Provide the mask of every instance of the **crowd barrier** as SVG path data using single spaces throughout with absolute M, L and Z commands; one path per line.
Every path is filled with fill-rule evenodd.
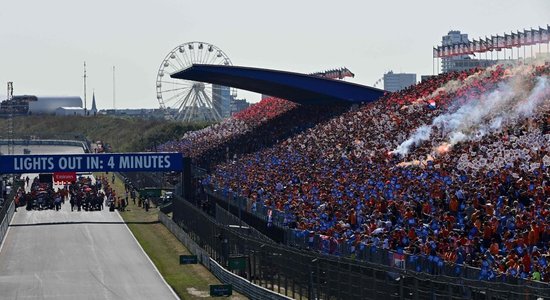
M 258 218 L 270 224 L 283 228 L 290 222 L 294 221 L 293 217 L 287 216 L 283 213 L 274 209 L 267 207 L 262 204 L 258 203 L 256 204 L 243 197 L 237 196 L 230 192 L 221 190 L 211 186 L 205 186 L 205 192 L 211 196 L 221 199 L 225 202 L 248 212 L 254 215 Z
M 217 204 L 216 204 L 214 213 L 216 221 L 227 226 L 231 226 L 238 229 L 244 234 L 251 237 L 268 242 L 273 243 L 274 241 L 269 238 L 256 229 L 252 226 L 250 226 L 244 222 L 236 216 L 232 214 L 224 208 Z
M 176 236 L 178 240 L 184 244 L 190 252 L 197 256 L 199 262 L 212 272 L 214 275 L 224 283 L 231 284 L 233 285 L 234 289 L 252 299 L 292 299 L 289 298 L 254 284 L 247 280 L 228 271 L 213 259 L 209 257 L 207 252 L 200 247 L 186 232 L 164 213 L 159 212 L 159 221 L 163 224 Z
M 419 274 L 415 276 L 433 276 L 449 278 L 453 281 L 462 280 L 470 283 L 472 288 L 478 288 L 482 290 L 488 290 L 493 285 L 502 284 L 503 288 L 495 290 L 493 294 L 505 293 L 509 292 L 514 295 L 522 287 L 524 295 L 539 295 L 550 296 L 550 288 L 547 284 L 503 275 L 497 275 L 488 279 L 486 274 L 482 274 L 480 269 L 472 266 L 453 264 L 436 257 L 401 253 L 371 245 L 360 245 L 356 246 L 350 243 L 339 243 L 335 240 L 331 240 L 323 236 L 290 228 L 284 225 L 289 224 L 289 218 L 281 214 L 277 214 L 273 208 L 270 212 L 271 217 L 262 214 L 271 209 L 258 204 L 255 210 L 251 210 L 250 200 L 239 197 L 235 197 L 207 186 L 205 190 L 209 197 L 216 197 L 225 203 L 237 206 L 246 211 L 254 214 L 264 221 L 267 226 L 281 226 L 286 231 L 284 244 L 292 247 L 325 255 L 350 259 L 357 264 L 367 263 L 379 266 L 378 268 L 387 267 L 393 268 L 398 272 L 403 272 Z M 478 282 L 485 284 L 478 287 Z

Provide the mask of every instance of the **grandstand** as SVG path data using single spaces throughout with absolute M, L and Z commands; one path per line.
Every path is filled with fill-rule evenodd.
M 220 199 L 241 216 L 268 235 L 274 233 L 269 228 L 278 228 L 287 233 L 271 237 L 287 245 L 335 257 L 347 257 L 423 274 L 465 278 L 472 292 L 479 282 L 507 283 L 504 287 L 493 289 L 502 291 L 502 297 L 512 297 L 515 284 L 543 284 L 525 294 L 547 296 L 550 270 L 550 68 L 548 60 L 534 63 L 499 64 L 488 68 L 440 74 L 401 91 L 385 94 L 379 101 L 363 104 L 304 105 L 277 98 L 267 98 L 225 121 L 186 135 L 162 146 L 161 150 L 178 151 L 191 158 L 197 170 L 204 167 L 207 175 L 200 175 L 196 202 L 208 207 L 212 197 Z M 174 219 L 182 220 L 183 216 L 175 209 Z M 447 282 L 451 287 L 459 289 L 460 284 Z M 434 280 L 415 278 L 420 283 Z M 249 216 L 258 216 L 260 223 Z
M 358 106 L 332 105 L 319 107 L 303 105 L 276 98 L 266 99 L 226 121 L 199 131 L 186 134 L 181 140 L 167 143 L 162 150 L 177 150 L 193 158 L 196 165 L 209 168 L 210 173 L 201 183 L 205 188 L 246 197 L 250 213 L 261 206 L 271 215 L 276 212 L 285 217 L 282 227 L 292 228 L 294 240 L 304 240 L 303 245 L 331 255 L 354 255 L 372 247 L 404 254 L 411 258 L 428 258 L 441 267 L 448 265 L 477 268 L 478 279 L 494 281 L 516 278 L 548 282 L 550 278 L 550 207 L 550 157 L 547 150 L 550 145 L 550 65 L 547 61 L 533 64 L 513 64 L 442 74 L 399 92 L 387 94 L 376 102 Z M 464 271 L 457 267 L 455 276 Z

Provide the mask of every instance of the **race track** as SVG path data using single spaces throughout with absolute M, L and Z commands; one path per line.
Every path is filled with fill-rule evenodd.
M 60 210 L 27 211 L 21 206 L 15 214 L 6 237 L 0 249 L 0 299 L 159 299 L 178 299 L 162 278 L 141 248 L 118 213 L 106 211 L 71 211 L 67 201 Z M 67 151 L 59 150 L 54 153 L 74 153 L 74 149 Z
M 10 226 L 9 232 L 0 251 L 0 299 L 172 299 L 176 298 L 169 287 L 165 283 L 139 246 L 118 214 L 107 210 L 90 212 L 70 212 L 70 206 L 67 202 L 61 210 L 27 211 L 20 207 Z

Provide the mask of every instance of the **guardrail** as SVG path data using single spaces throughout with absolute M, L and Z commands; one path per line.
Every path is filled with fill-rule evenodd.
M 210 258 L 210 269 L 213 274 L 223 282 L 232 284 L 235 289 L 245 295 L 252 299 L 293 299 L 279 294 L 260 286 L 256 285 L 245 279 L 226 270 L 214 260 Z
M 164 213 L 159 212 L 159 221 L 165 225 L 177 238 L 181 242 L 185 245 L 190 252 L 197 256 L 199 262 L 202 264 L 224 283 L 228 283 L 233 285 L 234 289 L 252 299 L 292 299 L 257 285 L 233 273 L 228 271 L 209 256 L 206 251 L 196 244 L 186 232 Z
M 0 211 L 0 221 L 1 219 L 0 228 L 0 245 L 1 245 L 4 239 L 15 211 L 15 205 L 13 201 L 14 200 L 7 200 L 6 202 Z
M 14 139 L 13 142 L 14 145 L 26 146 L 27 145 L 55 145 L 78 146 L 82 147 L 85 151 L 85 152 L 89 152 L 90 150 L 86 142 L 85 141 L 69 140 L 46 139 Z M 0 139 L 0 145 L 7 145 L 10 141 L 5 139 Z

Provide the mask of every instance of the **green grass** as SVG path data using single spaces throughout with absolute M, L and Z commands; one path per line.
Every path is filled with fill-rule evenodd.
M 149 222 L 146 224 L 128 224 L 128 226 L 144 250 L 151 259 L 167 282 L 171 286 L 181 299 L 200 299 L 209 298 L 209 285 L 221 283 L 206 268 L 199 264 L 195 265 L 179 265 L 179 255 L 190 253 L 162 223 L 153 223 L 159 219 L 157 209 L 151 209 L 147 212 L 130 201 L 126 211 L 120 213 L 123 219 L 127 222 Z M 115 187 L 118 195 L 123 195 L 123 186 L 121 180 L 116 180 Z M 230 299 L 245 299 L 247 298 L 234 292 L 234 294 Z
M 181 137 L 185 132 L 202 128 L 208 125 L 199 123 L 189 124 L 174 121 L 107 116 L 102 115 L 92 117 L 36 115 L 38 116 L 19 116 L 14 118 L 14 135 L 18 138 L 28 138 L 32 136 L 40 138 L 72 139 L 86 137 L 93 141 L 100 140 L 111 145 L 113 152 L 141 151 L 147 149 L 155 149 L 155 146 L 170 140 L 175 140 Z M 0 129 L 8 128 L 6 119 L 0 119 Z M 0 131 L 0 138 L 8 138 L 4 135 Z

